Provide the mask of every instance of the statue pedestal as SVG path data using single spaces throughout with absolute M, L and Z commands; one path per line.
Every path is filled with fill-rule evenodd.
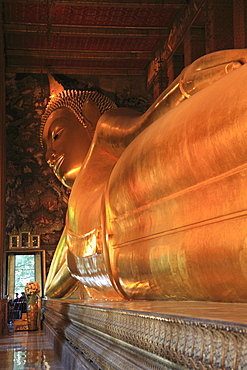
M 247 362 L 247 304 L 237 303 L 145 301 L 109 301 L 83 300 L 44 300 L 42 305 L 45 309 L 43 326 L 66 368 L 81 368 L 75 366 L 82 366 L 86 369 L 132 369 L 214 369 L 218 368 L 231 369 L 245 369 Z

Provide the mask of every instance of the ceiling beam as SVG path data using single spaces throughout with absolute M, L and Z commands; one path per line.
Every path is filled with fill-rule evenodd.
M 124 59 L 129 60 L 144 60 L 151 61 L 154 57 L 154 53 L 142 52 L 138 51 L 138 52 L 132 51 L 134 52 L 108 51 L 110 52 L 102 51 L 99 52 L 95 51 L 82 51 L 78 52 L 78 50 L 73 51 L 56 51 L 52 50 L 18 49 L 8 49 L 5 53 L 8 58 L 12 56 L 17 57 L 21 57 L 29 58 L 33 57 L 45 59 L 90 59 L 97 60 L 95 59 L 114 60 Z
M 53 73 L 65 74 L 70 75 L 95 76 L 95 75 L 100 76 L 146 76 L 146 71 L 138 69 L 130 69 L 132 70 L 124 69 L 104 69 L 96 68 L 92 69 L 76 67 L 69 68 L 67 67 L 61 67 L 57 70 L 53 66 Z M 37 73 L 39 74 L 44 72 L 44 68 L 43 71 L 40 66 L 33 66 L 13 65 L 9 64 L 6 68 L 6 73 Z
M 147 7 L 151 7 L 158 6 L 165 8 L 181 9 L 187 5 L 187 1 L 185 0 L 145 0 L 133 0 L 129 1 L 123 0 L 106 0 L 102 1 L 94 0 L 96 1 L 66 0 L 53 0 L 53 5 L 52 2 L 47 2 L 48 6 L 57 5 L 81 6 L 85 7 L 86 6 L 93 7 L 91 6 L 103 7 L 107 7 L 111 6 L 118 7 L 134 8 L 138 7 L 139 8 L 143 6 Z M 41 0 L 29 0 L 30 4 L 34 3 L 35 4 L 41 4 Z M 15 0 L 2 0 L 2 3 L 8 3 L 15 2 Z M 28 0 L 17 0 L 21 3 L 26 3 Z
M 159 36 L 164 37 L 168 35 L 168 30 L 164 28 L 154 27 L 156 28 L 146 27 L 130 27 L 126 28 L 120 27 L 91 27 L 85 26 L 55 25 L 53 24 L 49 29 L 49 33 L 57 36 L 61 35 L 66 36 L 82 36 L 86 37 L 90 36 L 115 37 L 124 37 L 122 36 L 131 37 L 155 37 Z M 48 32 L 47 25 L 43 24 L 31 24 L 6 23 L 4 26 L 4 33 L 16 33 L 18 34 L 23 33 L 27 34 L 32 33 L 46 34 Z

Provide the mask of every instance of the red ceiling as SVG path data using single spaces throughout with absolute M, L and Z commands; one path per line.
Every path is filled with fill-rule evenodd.
M 17 2 L 6 3 L 5 8 L 5 12 L 6 22 L 23 23 L 35 23 L 33 24 L 45 23 L 49 20 L 51 24 L 68 25 L 100 26 L 121 27 L 168 27 L 170 22 L 176 11 L 175 7 L 165 7 L 161 5 L 150 6 L 142 5 L 138 7 L 130 7 L 110 6 L 106 7 L 98 6 L 83 6 L 55 4 L 50 8 L 41 4 L 33 4 L 29 1 L 23 3 Z
M 146 1 L 137 0 L 127 1 L 118 1 L 110 0 L 100 1 L 30 0 L 13 0 L 3 2 L 3 22 L 5 38 L 6 62 L 6 70 L 10 72 L 41 72 L 40 68 L 44 68 L 48 65 L 58 73 L 102 74 L 106 75 L 117 74 L 125 75 L 134 74 L 144 74 L 149 63 L 155 57 L 155 53 L 159 45 L 164 42 L 168 34 L 169 28 L 180 9 L 184 8 L 186 1 L 173 0 L 167 1 L 156 0 Z
M 64 50 L 89 51 L 101 52 L 102 51 L 148 51 L 152 52 L 157 47 L 158 37 L 153 37 L 145 40 L 137 37 L 132 37 L 132 38 L 121 36 L 123 37 L 93 37 L 65 36 L 52 34 L 49 39 L 43 35 L 36 33 L 31 36 L 27 34 L 11 34 L 6 36 L 6 41 L 10 48 L 17 49 L 19 48 L 24 49 L 37 49 L 37 45 L 39 49 Z

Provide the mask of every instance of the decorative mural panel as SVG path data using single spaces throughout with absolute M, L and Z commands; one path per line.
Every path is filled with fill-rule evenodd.
M 20 231 L 20 244 L 25 243 L 25 237 L 31 235 L 32 239 L 30 240 L 35 248 L 39 247 L 43 249 L 48 248 L 55 247 L 59 239 L 63 227 L 69 192 L 55 177 L 46 162 L 39 141 L 39 132 L 40 118 L 47 102 L 49 93 L 47 79 L 42 75 L 25 75 L 6 75 L 6 111 L 7 120 L 6 124 L 7 136 L 7 173 L 6 194 L 7 206 L 6 204 L 7 233 L 11 233 L 14 228 Z M 15 239 L 11 242 L 17 244 Z
M 45 253 L 45 274 L 47 277 L 49 270 L 53 257 L 55 251 L 53 250 L 46 250 Z

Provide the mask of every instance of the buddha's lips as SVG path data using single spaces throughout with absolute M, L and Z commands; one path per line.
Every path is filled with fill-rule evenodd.
M 62 164 L 64 160 L 64 155 L 63 155 L 59 156 L 59 157 L 52 166 L 54 172 L 57 173 Z

